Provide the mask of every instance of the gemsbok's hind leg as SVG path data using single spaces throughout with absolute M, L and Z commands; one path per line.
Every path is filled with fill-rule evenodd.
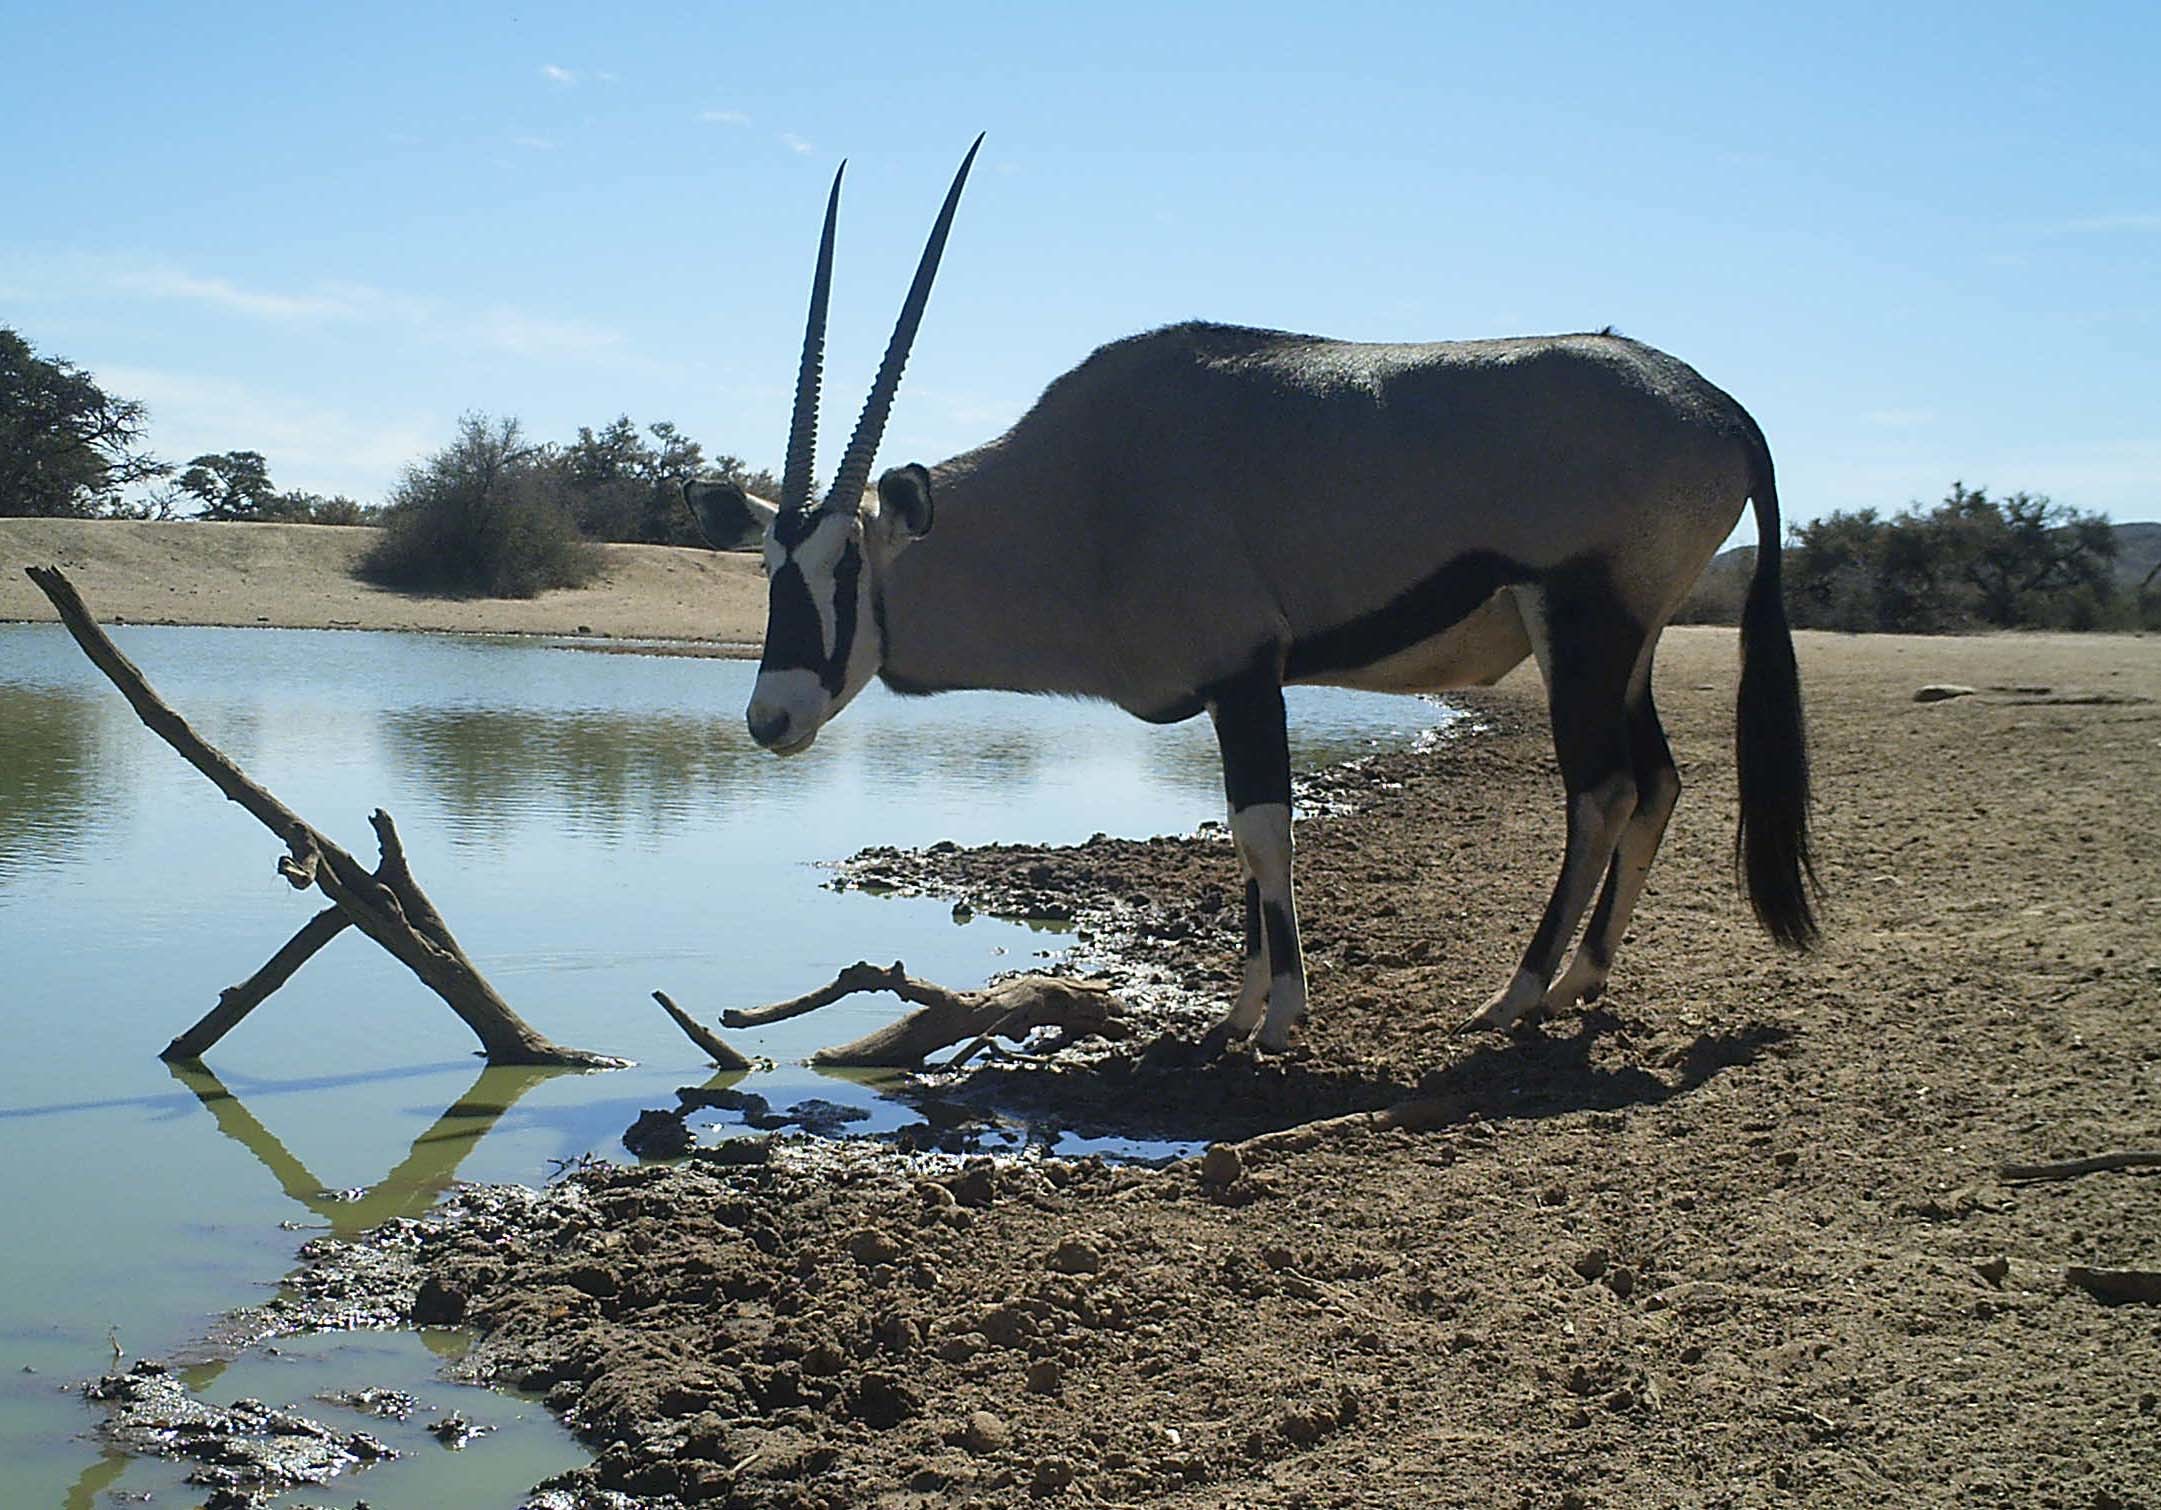
M 1292 811 L 1288 745 L 1282 687 L 1274 667 L 1262 665 L 1220 688 L 1209 706 L 1221 749 L 1231 829 L 1245 882 L 1244 960 L 1240 993 L 1228 1016 L 1202 1040 L 1204 1049 L 1216 1050 L 1254 1034 L 1262 1047 L 1277 1051 L 1287 1046 L 1290 1028 L 1305 1015 L 1306 987 L 1292 885 Z
M 1566 970 L 1541 1001 L 1541 1011 L 1551 1013 L 1596 1000 L 1605 988 L 1613 961 L 1640 896 L 1681 791 L 1681 781 L 1651 696 L 1647 663 L 1628 715 L 1629 744 L 1637 792 L 1636 808 L 1620 837 L 1607 878 L 1582 939 Z
M 1632 677 L 1646 642 L 1645 632 L 1613 599 L 1600 573 L 1589 581 L 1553 582 L 1520 592 L 1519 602 L 1546 685 L 1556 750 L 1566 796 L 1566 838 L 1563 862 L 1551 897 L 1515 974 L 1506 985 L 1461 1024 L 1459 1030 L 1511 1030 L 1543 1003 L 1547 988 L 1639 801 L 1630 749 L 1628 711 Z

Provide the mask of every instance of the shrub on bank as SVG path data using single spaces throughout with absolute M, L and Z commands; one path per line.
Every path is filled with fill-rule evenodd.
M 462 420 L 453 444 L 407 469 L 383 513 L 383 536 L 362 562 L 361 575 L 385 585 L 417 590 L 503 597 L 531 597 L 548 588 L 580 586 L 599 575 L 600 551 L 579 534 L 571 508 L 572 491 L 559 461 L 545 448 L 526 444 L 518 420 L 473 414 Z

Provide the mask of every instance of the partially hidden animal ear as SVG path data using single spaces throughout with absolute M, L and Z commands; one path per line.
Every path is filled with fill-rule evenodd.
M 734 482 L 692 479 L 682 482 L 683 496 L 708 546 L 717 551 L 754 547 L 760 543 L 777 511 L 777 506 L 749 494 Z
M 934 511 L 930 474 L 923 465 L 911 463 L 885 472 L 877 482 L 881 516 L 891 518 L 901 534 L 912 539 L 927 535 L 932 526 Z

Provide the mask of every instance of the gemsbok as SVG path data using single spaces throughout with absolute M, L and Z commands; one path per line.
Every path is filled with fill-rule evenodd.
M 1672 356 L 1609 333 L 1426 344 L 1366 344 L 1197 322 L 1107 344 L 1052 384 L 1006 435 L 930 468 L 906 464 L 865 485 L 979 138 L 947 194 L 858 424 L 825 501 L 812 504 L 813 447 L 840 175 L 826 207 L 778 508 L 727 484 L 688 483 L 686 497 L 716 549 L 762 541 L 770 598 L 767 638 L 746 719 L 752 739 L 783 756 L 799 752 L 875 676 L 903 695 L 982 688 L 1101 699 L 1157 724 L 1211 714 L 1220 745 L 1232 832 L 1244 877 L 1244 980 L 1234 1006 L 1205 1042 L 1282 1049 L 1308 1004 L 1292 885 L 1292 799 L 1283 687 L 1300 682 L 1414 693 L 1490 684 L 1530 656 L 1543 674 L 1566 801 L 1566 848 L 1555 887 L 1514 975 L 1461 1026 L 1501 1030 L 1600 995 L 1681 787 L 1652 697 L 1652 659 L 1661 630 L 1751 500 L 1760 543 L 1741 623 L 1736 742 L 1739 794 L 1736 860 L 1757 919 L 1778 943 L 1804 949 L 1818 936 L 1808 835 L 1809 777 L 1797 667 L 1781 598 L 1779 513 L 1768 445 L 1741 405 Z M 1588 907 L 1591 919 L 1565 971 L 1560 959 Z

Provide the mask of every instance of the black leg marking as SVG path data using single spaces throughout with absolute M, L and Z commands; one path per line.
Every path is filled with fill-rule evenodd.
M 1263 803 L 1290 804 L 1291 788 L 1283 691 L 1273 652 L 1263 652 L 1249 670 L 1210 688 L 1210 700 L 1222 757 L 1226 795 L 1232 815 Z
M 1297 939 L 1292 878 L 1291 783 L 1280 666 L 1273 651 L 1256 657 L 1247 670 L 1210 688 L 1210 709 L 1219 738 L 1233 835 L 1246 878 L 1246 974 L 1226 1031 L 1239 1036 L 1258 1027 L 1258 1041 L 1271 1049 L 1283 1049 L 1290 1024 L 1304 1014 L 1305 980 Z M 1266 976 L 1253 967 L 1266 963 Z M 1264 1009 L 1261 981 L 1267 981 Z
M 1270 900 L 1262 905 L 1271 973 L 1276 978 L 1302 973 L 1302 955 L 1295 920 L 1286 906 Z

